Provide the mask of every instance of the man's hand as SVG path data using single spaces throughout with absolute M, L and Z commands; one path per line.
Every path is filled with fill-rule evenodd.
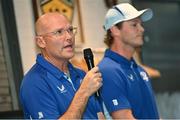
M 99 68 L 97 67 L 95 67 L 88 72 L 87 73 L 82 82 L 80 87 L 76 93 L 68 109 L 60 118 L 61 119 L 81 119 L 82 116 L 87 104 L 89 97 L 94 93 L 102 86 L 102 82 L 101 73 L 99 72 Z M 102 118 L 104 117 L 102 113 L 101 112 L 97 114 L 100 119 L 104 119 Z
M 85 92 L 85 94 L 86 92 L 88 96 L 90 96 L 98 90 L 102 85 L 102 79 L 100 71 L 99 73 L 99 68 L 97 67 L 92 68 L 90 71 L 89 70 L 83 80 L 79 90 L 81 90 Z

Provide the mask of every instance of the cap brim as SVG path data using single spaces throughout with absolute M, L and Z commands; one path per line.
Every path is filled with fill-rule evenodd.
M 137 14 L 133 14 L 133 15 L 128 17 L 128 18 L 118 20 L 115 22 L 110 26 L 104 26 L 104 28 L 106 31 L 112 27 L 113 26 L 117 24 L 118 23 L 126 21 L 137 18 L 137 17 L 141 17 L 139 18 L 144 22 L 145 22 L 151 19 L 153 15 L 152 9 L 148 9 L 150 8 L 138 11 L 138 13 Z
M 141 12 L 142 11 L 142 14 L 140 16 L 142 17 L 140 17 L 143 22 L 150 20 L 153 16 L 153 14 L 152 9 L 145 9 L 143 10 L 139 11 Z
M 153 15 L 153 13 L 151 9 L 146 9 L 139 11 L 138 14 L 134 14 L 133 16 L 129 17 L 126 19 L 119 21 L 116 22 L 116 24 L 120 22 L 129 20 L 134 19 L 138 17 L 140 17 L 140 19 L 144 22 L 145 22 L 151 19 Z

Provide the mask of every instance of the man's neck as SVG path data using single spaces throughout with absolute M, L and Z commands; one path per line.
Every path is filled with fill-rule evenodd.
M 115 45 L 110 48 L 110 49 L 120 55 L 124 57 L 129 60 L 132 58 L 135 51 L 135 49 L 129 49 L 129 48 L 117 45 Z
M 42 54 L 45 59 L 52 64 L 62 71 L 62 72 L 67 73 L 68 73 L 69 69 L 68 71 L 68 60 L 64 60 L 60 59 L 58 60 L 54 58 L 47 56 L 49 55 Z

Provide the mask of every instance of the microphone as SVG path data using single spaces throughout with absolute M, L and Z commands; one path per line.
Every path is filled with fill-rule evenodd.
M 93 57 L 94 59 L 93 54 L 90 48 L 87 48 L 83 50 L 84 58 L 88 67 L 88 70 L 91 70 L 94 66 L 94 62 Z M 99 98 L 99 94 L 98 90 L 95 94 L 96 99 L 98 96 Z
M 87 48 L 83 50 L 84 56 L 84 58 L 88 67 L 88 70 L 91 70 L 94 66 L 94 62 L 93 57 L 94 59 L 93 54 L 90 48 Z

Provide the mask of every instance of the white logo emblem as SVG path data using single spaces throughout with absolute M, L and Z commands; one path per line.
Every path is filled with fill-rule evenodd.
M 140 74 L 143 80 L 148 81 L 149 81 L 149 79 L 146 73 L 144 72 L 140 72 Z
M 59 92 L 63 93 L 67 91 L 64 86 L 65 85 L 61 85 L 61 87 L 57 86 L 57 88 L 61 91 Z
M 129 77 L 128 78 L 133 81 L 134 79 L 133 75 L 131 74 L 127 76 Z
M 117 99 L 113 99 L 112 101 L 115 107 L 116 105 L 117 107 L 118 103 Z
M 42 119 L 44 117 L 42 112 L 38 112 L 38 119 Z

